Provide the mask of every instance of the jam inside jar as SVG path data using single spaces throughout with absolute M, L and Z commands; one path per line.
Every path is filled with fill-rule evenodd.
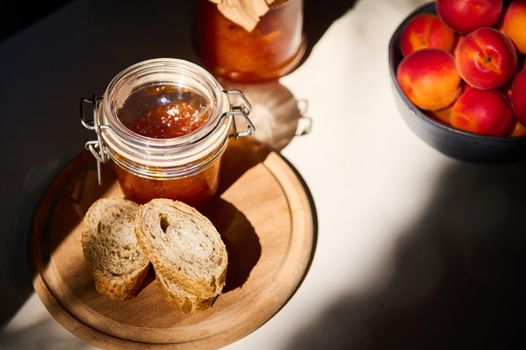
M 233 81 L 251 83 L 277 79 L 293 70 L 299 63 L 305 52 L 305 41 L 303 33 L 303 0 L 279 0 L 270 5 L 269 11 L 261 17 L 257 25 L 252 31 L 248 31 L 224 16 L 218 9 L 217 5 L 208 0 L 199 0 L 197 9 L 196 32 L 195 44 L 200 58 L 204 65 L 215 74 Z
M 190 133 L 197 129 L 204 124 L 209 117 L 208 106 L 206 98 L 191 90 L 185 89 L 181 89 L 174 85 L 162 84 L 142 87 L 132 92 L 118 111 L 118 118 L 125 126 L 134 132 L 147 137 L 164 139 L 182 136 Z
M 118 111 L 117 115 L 121 123 L 133 132 L 146 137 L 160 139 L 167 139 L 183 136 L 191 133 L 201 127 L 209 119 L 209 107 L 205 98 L 194 91 L 167 84 L 157 84 L 140 88 L 132 92 Z M 198 208 L 203 208 L 211 199 L 217 190 L 219 176 L 220 156 L 205 168 L 197 173 L 184 177 L 168 180 L 141 177 L 126 170 L 120 166 L 116 166 L 116 171 L 121 188 L 126 197 L 138 203 L 145 203 L 154 198 L 170 198 L 179 200 Z
M 181 201 L 194 207 L 202 210 L 211 200 L 214 196 L 218 187 L 219 179 L 220 158 L 218 158 L 205 169 L 191 176 L 168 180 L 145 178 L 134 174 L 117 165 L 115 167 L 120 187 L 126 198 L 130 199 L 140 204 L 146 203 L 155 198 L 168 198 Z
M 250 106 L 240 91 L 223 90 L 216 80 L 204 69 L 189 62 L 175 59 L 155 59 L 142 62 L 128 68 L 117 75 L 108 86 L 102 100 L 95 108 L 94 124 L 98 126 L 95 130 L 100 137 L 95 148 L 99 150 L 97 159 L 104 161 L 106 156 L 113 161 L 121 189 L 126 197 L 139 203 L 145 203 L 155 198 L 168 198 L 181 201 L 202 210 L 214 196 L 218 186 L 221 158 L 231 136 L 241 136 L 251 134 L 254 129 L 248 118 Z M 241 130 L 233 118 L 241 113 L 246 121 L 244 135 L 236 130 Z M 237 94 L 247 103 L 240 106 L 232 106 L 229 99 L 230 94 Z

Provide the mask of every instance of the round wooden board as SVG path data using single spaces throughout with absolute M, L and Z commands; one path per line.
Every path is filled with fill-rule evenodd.
M 298 287 L 307 271 L 313 255 L 317 230 L 315 208 L 305 185 L 290 165 L 279 155 L 252 141 L 237 141 L 230 145 L 223 158 L 222 176 L 217 198 L 204 213 L 215 224 L 227 247 L 229 262 L 226 286 L 209 310 L 184 315 L 173 309 L 163 298 L 153 275 L 134 299 L 122 302 L 111 300 L 97 293 L 84 261 L 80 240 L 82 219 L 89 206 L 100 197 L 123 197 L 111 167 L 103 167 L 103 186 L 97 186 L 94 159 L 86 152 L 81 153 L 55 178 L 37 209 L 30 249 L 35 270 L 34 285 L 36 292 L 55 319 L 71 332 L 85 341 L 98 347 L 116 349 L 152 348 L 161 349 L 205 349 L 221 347 L 249 334 L 267 321 L 288 301 Z

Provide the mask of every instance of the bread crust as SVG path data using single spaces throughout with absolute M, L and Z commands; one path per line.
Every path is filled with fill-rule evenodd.
M 176 283 L 171 282 L 161 275 L 160 274 L 157 278 L 158 285 L 164 297 L 171 306 L 185 313 L 204 310 L 210 307 L 213 303 L 217 296 L 205 299 L 201 298 L 178 287 Z
M 96 290 L 109 298 L 115 300 L 128 300 L 136 296 L 139 291 L 142 284 L 148 274 L 150 266 L 148 263 L 143 269 L 134 271 L 134 273 L 123 278 L 110 278 L 96 269 L 90 269 L 90 271 L 95 283 Z

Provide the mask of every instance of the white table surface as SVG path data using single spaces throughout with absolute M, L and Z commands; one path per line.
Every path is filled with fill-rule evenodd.
M 310 134 L 292 139 L 281 152 L 296 167 L 310 188 L 317 209 L 319 228 L 315 255 L 308 274 L 296 294 L 270 321 L 248 336 L 226 347 L 226 349 L 393 349 L 514 348 L 523 329 L 524 294 L 526 187 L 526 165 L 522 163 L 494 165 L 467 164 L 445 157 L 419 140 L 400 119 L 392 95 L 387 64 L 388 39 L 400 21 L 424 1 L 412 0 L 360 0 L 327 28 L 302 66 L 279 82 L 297 99 L 307 99 L 313 123 Z M 168 56 L 195 60 L 188 41 L 177 38 L 187 36 L 189 24 L 173 7 L 188 12 L 183 2 L 151 2 L 152 11 L 142 11 L 146 2 L 125 6 L 78 0 L 65 6 L 31 27 L 0 44 L 0 102 L 9 107 L 2 113 L 3 132 L 11 134 L 1 142 L 4 149 L 19 145 L 7 157 L 13 171 L 3 175 L 18 191 L 3 183 L 3 196 L 12 197 L 22 189 L 22 196 L 12 202 L 3 228 L 7 242 L 21 248 L 21 239 L 10 236 L 26 234 L 31 213 L 48 180 L 79 150 L 88 135 L 81 131 L 76 112 L 78 97 L 102 90 L 116 71 L 145 58 Z M 15 301 L 16 312 L 0 334 L 0 349 L 93 349 L 61 327 L 48 313 L 36 295 L 29 292 L 1 302 Z M 4 253 L 2 275 L 8 297 L 27 289 L 27 279 L 13 282 L 12 264 L 23 264 L 22 255 Z M 163 23 L 162 32 L 140 26 L 143 16 L 156 16 Z M 113 15 L 124 12 L 129 23 L 117 23 Z M 173 34 L 164 32 L 173 18 Z M 13 117 L 22 118 L 28 113 L 29 124 Z M 30 138 L 31 148 L 21 141 Z

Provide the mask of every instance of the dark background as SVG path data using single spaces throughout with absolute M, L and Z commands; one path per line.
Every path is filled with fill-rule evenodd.
M 2 1 L 0 4 L 0 41 L 1 41 L 16 33 L 35 22 L 49 13 L 55 10 L 61 6 L 71 1 L 68 0 L 47 0 L 43 1 L 36 1 L 29 4 L 27 2 L 19 1 Z

